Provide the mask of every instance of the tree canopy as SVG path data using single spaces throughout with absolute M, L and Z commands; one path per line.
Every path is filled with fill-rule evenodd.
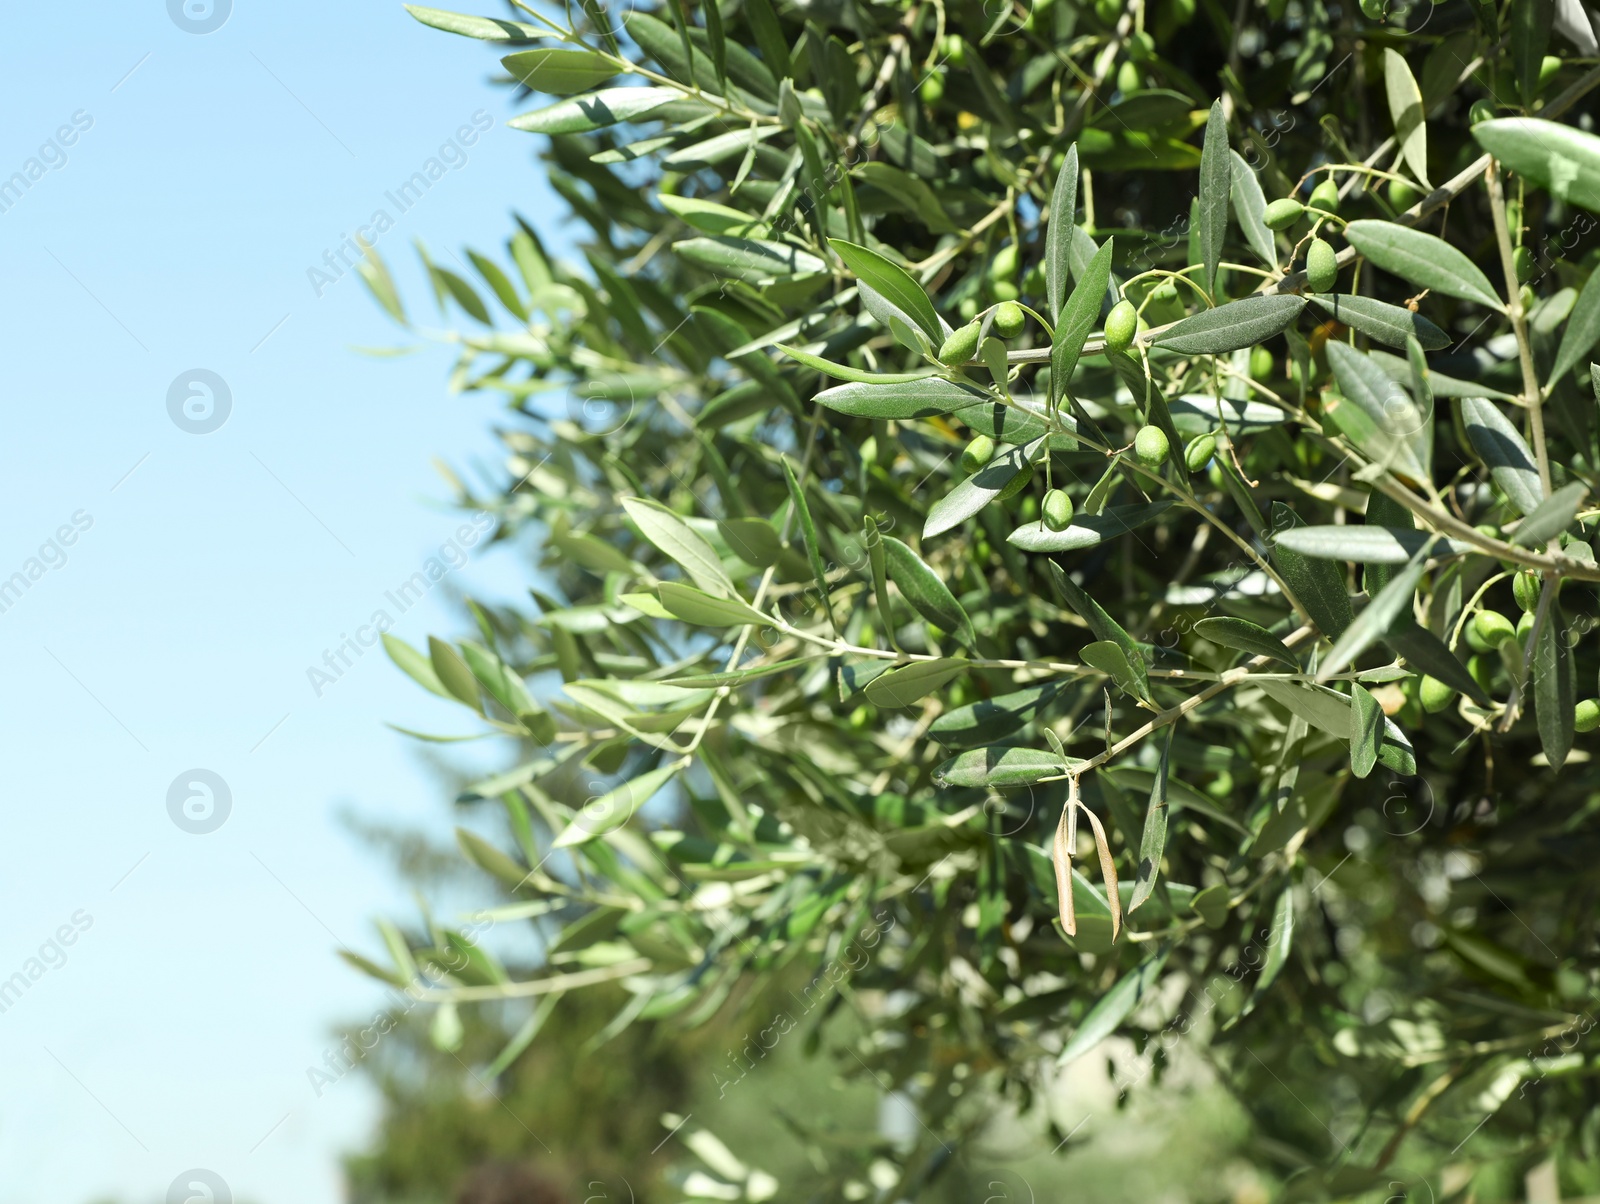
M 485 18 L 407 6 L 421 23 L 491 45 L 566 214 L 516 224 L 502 253 L 465 252 L 475 280 L 422 253 L 437 302 L 464 317 L 451 386 L 505 397 L 504 474 L 457 484 L 461 505 L 493 514 L 501 540 L 533 527 L 544 551 L 526 605 L 472 605 L 476 631 L 420 650 L 385 637 L 399 668 L 506 743 L 507 768 L 463 794 L 504 813 L 498 837 L 462 828 L 461 851 L 505 896 L 488 913 L 383 926 L 388 955 L 361 966 L 442 1010 L 441 1041 L 459 1040 L 459 1008 L 522 1009 L 508 1064 L 564 996 L 602 984 L 625 1000 L 605 1032 L 734 1023 L 728 1080 L 780 1040 L 833 1051 L 840 1073 L 876 1084 L 915 1112 L 903 1141 L 794 1117 L 816 1172 L 783 1198 L 915 1200 L 1005 1106 L 1034 1118 L 1066 1157 L 1117 1122 L 1051 1106 L 1064 1067 L 1111 1051 L 1123 1095 L 1172 1090 L 1169 1066 L 1203 1061 L 1252 1116 L 1251 1157 L 1282 1199 L 1519 1199 L 1523 1175 L 1553 1159 L 1563 1186 L 1600 1191 L 1593 1021 L 1596 949 L 1597 526 L 1600 140 L 1592 131 L 1596 34 L 1577 3 L 1055 0 L 705 0 L 626 8 L 588 1 Z M 703 1162 L 683 1188 L 765 1199 L 760 1150 Z M 370 251 L 361 274 L 397 322 L 411 315 L 385 264 Z M 509 957 L 503 935 L 532 925 L 541 953 Z

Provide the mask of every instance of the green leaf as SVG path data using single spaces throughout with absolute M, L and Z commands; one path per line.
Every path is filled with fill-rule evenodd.
M 968 670 L 967 662 L 961 658 L 942 658 L 937 660 L 916 662 L 889 670 L 866 684 L 865 691 L 868 700 L 878 706 L 897 707 L 909 706 Z
M 883 541 L 889 575 L 909 603 L 926 619 L 948 632 L 957 633 L 970 646 L 975 642 L 975 635 L 966 612 L 945 583 L 909 546 L 894 537 L 884 536 Z
M 1102 640 L 1085 645 L 1080 651 L 1080 658 L 1084 663 L 1106 675 L 1118 688 L 1131 695 L 1138 696 L 1134 684 L 1135 671 L 1120 645 L 1110 640 Z
M 990 743 L 1007 736 L 1014 736 L 1021 728 L 1058 697 L 1062 688 L 1056 684 L 1043 684 L 972 703 L 944 713 L 928 728 L 929 735 L 950 748 L 966 748 Z
M 771 240 L 724 236 L 688 239 L 673 245 L 675 252 L 685 260 L 700 265 L 718 275 L 762 287 L 777 281 L 822 274 L 826 271 L 826 263 L 816 255 L 786 243 Z
M 1294 928 L 1294 914 L 1292 890 L 1286 884 L 1275 905 L 1273 921 L 1268 935 L 1268 946 L 1260 975 L 1244 1010 L 1248 1013 L 1276 979 L 1286 964 L 1291 947 Z
M 611 88 L 583 96 L 566 99 L 544 108 L 511 119 L 507 124 L 511 128 L 539 134 L 564 134 L 588 132 L 621 122 L 641 120 L 665 104 L 683 99 L 683 93 L 675 88 L 662 86 Z
M 1037 458 L 1045 441 L 1041 438 L 1025 446 L 1010 447 L 970 476 L 961 481 L 929 511 L 922 533 L 924 540 L 951 530 L 989 504 L 1022 472 Z
M 1358 683 L 1352 683 L 1351 701 L 1352 705 L 1351 718 L 1352 740 L 1350 750 L 1350 758 L 1353 774 L 1359 779 L 1367 778 L 1376 765 L 1383 732 L 1382 710 L 1376 698 L 1365 688 Z
M 764 568 L 773 566 L 781 556 L 782 544 L 779 534 L 769 521 L 759 518 L 738 518 L 718 521 L 718 530 L 729 547 L 739 559 L 751 565 Z
M 695 625 L 721 627 L 770 624 L 771 620 L 740 599 L 717 596 L 677 582 L 662 582 L 657 588 L 657 595 L 663 607 L 675 618 Z
M 1510 504 L 1522 515 L 1531 515 L 1545 498 L 1533 452 L 1510 422 L 1492 402 L 1481 398 L 1467 398 L 1460 401 L 1460 413 L 1468 439 L 1474 450 L 1489 468 L 1493 481 Z
M 1303 298 L 1288 293 L 1244 298 L 1196 314 L 1180 321 L 1154 340 L 1154 346 L 1185 355 L 1222 354 L 1263 342 L 1279 333 L 1293 323 L 1306 304 Z
M 1204 267 L 1202 284 L 1208 296 L 1215 296 L 1216 275 L 1222 256 L 1226 233 L 1231 191 L 1232 170 L 1226 120 L 1220 99 L 1211 106 L 1205 130 L 1200 168 L 1199 201 L 1199 235 Z
M 1344 398 L 1362 409 L 1376 429 L 1375 436 L 1360 440 L 1362 448 L 1375 462 L 1417 481 L 1430 479 L 1422 462 L 1421 444 L 1427 439 L 1431 450 L 1432 423 L 1403 388 L 1398 384 L 1373 360 L 1340 341 L 1331 340 L 1325 345 L 1328 359 Z
M 888 591 L 887 558 L 877 523 L 871 514 L 863 514 L 864 539 L 874 583 L 874 589 L 879 609 L 879 618 L 892 646 L 898 651 L 899 645 L 895 635 L 896 625 L 894 621 L 892 603 Z
M 1415 530 L 1415 524 L 1412 513 L 1401 504 L 1385 494 L 1374 491 L 1369 494 L 1365 515 L 1365 525 L 1377 528 L 1389 527 L 1401 531 Z M 1387 561 L 1381 562 L 1367 561 L 1364 573 L 1364 583 L 1369 596 L 1375 596 L 1394 576 L 1393 564 Z
M 1427 319 L 1405 308 L 1363 296 L 1347 294 L 1315 294 L 1310 299 L 1338 321 L 1365 335 L 1392 346 L 1403 347 L 1408 338 L 1415 338 L 1425 350 L 1437 350 L 1450 346 L 1451 340 L 1447 334 Z
M 826 576 L 826 570 L 817 529 L 803 489 L 786 457 L 781 457 L 789 496 L 799 522 L 809 563 L 830 627 L 837 631 L 833 613 L 831 594 Z
M 1387 100 L 1401 154 L 1418 180 L 1430 188 L 1427 161 L 1427 135 L 1424 104 L 1421 89 L 1403 57 L 1391 47 L 1384 50 L 1384 66 Z
M 493 325 L 487 308 L 470 284 L 459 275 L 446 269 L 430 266 L 429 271 L 432 276 L 470 316 L 482 324 Z
M 1416 588 L 1427 566 L 1425 554 L 1420 550 L 1412 559 L 1367 605 L 1341 635 L 1318 670 L 1317 681 L 1323 681 L 1352 664 L 1368 647 L 1385 637 L 1401 620 L 1412 620 L 1411 610 Z
M 1127 910 L 1131 913 L 1147 900 L 1153 892 L 1166 845 L 1168 830 L 1168 780 L 1172 745 L 1175 725 L 1169 725 L 1160 755 L 1149 799 L 1140 842 L 1139 858 L 1131 900 Z
M 941 377 L 925 377 L 891 384 L 852 383 L 834 387 L 816 394 L 815 400 L 826 407 L 851 416 L 900 420 L 954 413 L 977 406 L 998 404 L 993 395 L 976 387 Z
M 1509 7 L 1511 59 L 1516 73 L 1520 98 L 1523 105 L 1531 107 L 1538 92 L 1542 63 L 1549 42 L 1554 12 L 1554 0 L 1520 0 Z M 1588 19 L 1580 6 L 1579 20 Z
M 401 670 L 426 689 L 442 698 L 454 698 L 451 692 L 445 688 L 434 669 L 430 659 L 404 641 L 389 633 L 383 633 L 381 638 L 385 649 L 390 658 Z
M 462 657 L 453 646 L 434 637 L 429 636 L 430 659 L 434 673 L 451 696 L 482 714 L 483 709 L 478 682 Z
M 1564 486 L 1536 507 L 1518 526 L 1510 542 L 1515 545 L 1532 547 L 1553 540 L 1570 526 L 1587 494 L 1587 486 L 1581 480 Z
M 1050 388 L 1053 400 L 1061 396 L 1076 366 L 1087 338 L 1098 322 L 1103 301 L 1109 284 L 1114 240 L 1109 237 L 1084 270 L 1059 316 L 1054 332 L 1051 354 Z
M 578 846 L 621 827 L 671 780 L 683 765 L 681 760 L 647 772 L 587 802 L 572 821 L 553 841 L 552 850 Z
M 1048 306 L 1053 325 L 1060 323 L 1062 310 L 1067 294 L 1067 285 L 1072 275 L 1071 253 L 1075 226 L 1076 199 L 1080 172 L 1077 145 L 1075 141 L 1067 150 L 1052 193 L 1046 235 L 1044 260 Z
M 1600 269 L 1591 272 L 1572 309 L 1549 376 L 1550 382 L 1558 381 L 1587 358 L 1600 338 Z
M 466 859 L 513 890 L 525 885 L 530 875 L 527 869 L 497 847 L 469 830 L 457 827 L 455 831 L 458 846 Z
M 861 283 L 880 294 L 896 307 L 909 315 L 935 345 L 943 340 L 944 332 L 936 312 L 925 291 L 905 270 L 875 251 L 841 239 L 829 239 L 829 244 Z
M 746 0 L 744 10 L 763 61 L 776 79 L 783 79 L 793 74 L 788 42 L 769 0 Z
M 681 567 L 702 591 L 720 597 L 733 597 L 737 592 L 712 545 L 681 516 L 660 503 L 648 498 L 626 497 L 621 500 L 625 511 L 647 540 Z
M 958 228 L 945 211 L 936 194 L 923 180 L 891 164 L 877 160 L 859 164 L 852 169 L 852 174 L 863 182 L 872 186 L 899 202 L 905 212 L 916 218 L 931 232 L 937 234 L 957 232 Z
M 1480 382 L 1464 380 L 1442 374 L 1430 367 L 1427 373 L 1427 381 L 1430 393 L 1436 398 L 1489 397 L 1504 401 L 1514 400 L 1513 396 L 1490 388 Z M 1409 385 L 1413 383 L 1414 375 L 1409 360 L 1378 349 L 1372 349 L 1366 354 L 1397 382 Z
M 385 264 L 371 245 L 364 245 L 363 258 L 356 266 L 357 273 L 371 293 L 394 319 L 403 325 L 408 323 L 396 286 Z
M 1062 757 L 1048 751 L 1017 747 L 993 746 L 963 753 L 942 763 L 933 773 L 934 784 L 942 788 L 1003 788 L 1029 785 L 1048 777 L 1059 777 L 1072 767 L 1083 763 L 1080 759 Z
M 1121 653 L 1127 672 L 1116 679 L 1140 699 L 1150 700 L 1146 654 L 1122 626 L 1065 572 L 1054 560 L 1047 562 L 1046 567 L 1052 587 L 1067 605 L 1084 620 L 1097 640 L 1114 644 Z
M 1134 1009 L 1154 991 L 1171 946 L 1161 945 L 1138 967 L 1122 976 L 1091 1009 L 1057 1058 L 1057 1066 L 1063 1067 L 1077 1060 L 1113 1033 Z
M 1262 262 L 1269 267 L 1277 267 L 1278 253 L 1274 236 L 1263 221 L 1267 203 L 1258 178 L 1245 159 L 1236 151 L 1230 151 L 1231 173 L 1231 197 L 1235 217 L 1251 248 Z
M 531 90 L 556 95 L 570 95 L 586 91 L 615 76 L 619 70 L 618 65 L 607 56 L 595 51 L 565 48 L 542 47 L 505 56 L 501 62 L 516 80 Z
M 1547 610 L 1535 638 L 1531 667 L 1535 715 L 1542 748 L 1552 769 L 1561 770 L 1573 744 L 1575 725 L 1575 675 L 1570 646 L 1555 593 L 1557 582 L 1549 579 L 1544 586 L 1545 595 L 1539 604 Z
M 1067 527 L 1060 531 L 1052 531 L 1041 521 L 1030 522 L 1012 532 L 1007 542 L 1026 551 L 1035 552 L 1058 552 L 1088 548 L 1129 532 L 1154 520 L 1172 506 L 1172 501 L 1163 500 L 1158 502 L 1108 508 L 1101 515 L 1077 513 Z
M 1280 502 L 1274 502 L 1272 508 L 1272 530 L 1276 535 L 1271 556 L 1280 575 L 1317 626 L 1330 640 L 1337 639 L 1353 621 L 1353 613 L 1342 573 L 1325 559 L 1308 559 L 1303 552 L 1283 542 L 1292 530 L 1304 526 L 1303 520 L 1289 507 Z
M 696 198 L 682 197 L 662 192 L 657 199 L 666 210 L 694 228 L 710 234 L 743 237 L 765 233 L 766 225 L 758 218 L 728 206 Z
M 878 386 L 904 384 L 928 379 L 932 374 L 931 370 L 906 373 L 874 373 L 839 364 L 782 343 L 775 343 L 777 350 L 802 364 L 835 379 L 862 384 Z
M 1193 628 L 1195 634 L 1214 644 L 1251 655 L 1272 657 L 1298 672 L 1300 665 L 1287 645 L 1263 627 L 1244 619 L 1233 617 L 1213 617 L 1198 621 Z
M 517 42 L 537 40 L 553 36 L 549 31 L 527 24 L 499 19 L 465 15 L 438 9 L 408 4 L 403 6 L 409 14 L 423 24 L 443 31 L 483 40 Z
M 1397 528 L 1374 525 L 1304 525 L 1278 532 L 1275 545 L 1303 556 L 1324 560 L 1342 560 L 1366 564 L 1406 564 L 1423 549 L 1434 544 L 1433 555 L 1459 554 L 1471 550 L 1472 545 L 1408 528 Z
M 1417 672 L 1431 676 L 1471 698 L 1481 706 L 1490 706 L 1490 698 L 1468 671 L 1466 667 L 1433 632 L 1415 623 L 1401 622 L 1385 636 L 1385 642 L 1406 660 L 1408 667 Z
M 1472 137 L 1502 165 L 1542 187 L 1561 200 L 1600 213 L 1600 137 L 1556 122 L 1530 117 L 1513 117 L 1481 122 L 1471 127 Z
M 1413 285 L 1476 303 L 1497 311 L 1503 310 L 1503 304 L 1485 274 L 1468 256 L 1438 236 L 1391 222 L 1378 220 L 1359 220 L 1348 223 L 1344 232 L 1349 243 L 1370 262 Z

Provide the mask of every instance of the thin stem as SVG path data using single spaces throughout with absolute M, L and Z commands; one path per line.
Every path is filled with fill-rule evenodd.
M 1502 181 L 1497 165 L 1491 161 L 1487 173 L 1491 212 L 1506 284 L 1509 315 L 1518 346 L 1527 416 L 1529 440 L 1532 444 L 1544 496 L 1548 497 L 1553 491 L 1545 437 L 1542 409 L 1542 394 L 1534 364 L 1508 225 Z

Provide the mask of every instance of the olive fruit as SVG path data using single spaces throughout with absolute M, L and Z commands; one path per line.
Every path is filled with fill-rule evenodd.
M 1419 698 L 1424 710 L 1430 713 L 1437 713 L 1449 706 L 1456 696 L 1456 691 L 1440 680 L 1429 676 L 1423 676 L 1419 691 Z
M 1115 351 L 1123 350 L 1130 346 L 1135 336 L 1138 318 L 1135 308 L 1129 300 L 1123 299 L 1114 306 L 1108 315 L 1105 325 L 1105 344 L 1108 349 Z
M 1007 300 L 997 306 L 994 312 L 993 327 L 997 335 L 1003 338 L 1013 338 L 1022 332 L 1025 324 L 1025 314 L 1021 306 L 1014 300 Z
M 1206 434 L 1188 444 L 1185 453 L 1185 464 L 1191 472 L 1199 472 L 1211 461 L 1216 449 L 1216 440 L 1214 435 Z
M 1506 639 L 1515 639 L 1515 627 L 1506 616 L 1491 610 L 1480 610 L 1473 618 L 1466 632 L 1468 645 L 1480 652 L 1495 651 Z
M 1339 206 L 1339 192 L 1338 187 L 1332 179 L 1325 179 L 1313 189 L 1309 199 L 1309 208 L 1319 209 L 1326 213 L 1337 213 Z
M 1141 463 L 1150 468 L 1158 467 L 1166 460 L 1170 450 L 1169 442 L 1164 432 L 1158 427 L 1146 425 L 1139 429 L 1135 437 L 1134 444 L 1135 455 Z
M 1518 572 L 1513 581 L 1513 593 L 1518 606 L 1525 612 L 1533 612 L 1537 607 L 1541 586 L 1540 579 L 1537 574 L 1530 572 Z
M 961 467 L 969 475 L 975 473 L 988 464 L 995 454 L 996 446 L 994 440 L 986 435 L 979 434 L 972 439 L 961 454 Z
M 1337 257 L 1332 245 L 1322 238 L 1314 238 L 1307 251 L 1305 267 L 1307 288 L 1315 292 L 1327 292 L 1334 286 L 1338 273 Z
M 921 82 L 918 89 L 920 98 L 930 106 L 937 105 L 943 96 L 945 87 L 942 75 L 935 73 L 930 73 Z
M 1406 181 L 1400 180 L 1390 181 L 1387 189 L 1388 201 L 1398 211 L 1403 211 L 1412 207 L 1422 199 L 1422 195 Z
M 937 357 L 941 363 L 947 366 L 957 366 L 969 362 L 976 352 L 979 340 L 980 322 L 973 320 L 958 328 L 947 337 L 939 348 Z
M 1297 199 L 1290 197 L 1275 200 L 1267 205 L 1263 213 L 1264 224 L 1271 230 L 1276 231 L 1286 229 L 1300 219 L 1304 211 L 1304 205 Z
M 1069 494 L 1064 490 L 1057 488 L 1047 492 L 1043 502 L 1042 513 L 1045 524 L 1051 531 L 1060 531 L 1068 526 L 1074 514 L 1074 504 Z
M 1474 125 L 1494 119 L 1496 112 L 1494 104 L 1486 99 L 1479 99 L 1473 103 L 1469 111 L 1469 124 Z
M 1575 727 L 1577 732 L 1584 733 L 1593 731 L 1600 726 L 1600 699 L 1587 699 L 1577 703 L 1575 709 Z
M 946 62 L 950 65 L 956 67 L 962 67 L 966 60 L 965 41 L 958 34 L 947 34 L 943 40 L 942 47 L 942 53 Z

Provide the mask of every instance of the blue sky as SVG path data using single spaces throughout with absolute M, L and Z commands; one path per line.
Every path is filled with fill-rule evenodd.
M 461 524 L 430 461 L 494 463 L 494 400 L 448 396 L 444 349 L 385 360 L 351 349 L 405 341 L 351 274 L 316 292 L 307 270 L 381 208 L 395 221 L 380 240 L 414 312 L 432 310 L 408 243 L 422 237 L 443 264 L 465 244 L 498 248 L 514 205 L 549 232 L 555 203 L 533 164 L 534 140 L 502 126 L 512 102 L 487 82 L 494 61 L 480 44 L 424 29 L 391 0 L 238 0 L 213 33 L 188 32 L 159 0 L 100 0 L 72 11 L 24 5 L 9 13 L 0 58 L 0 184 L 38 158 L 43 175 L 0 195 L 0 349 L 4 349 L 6 438 L 0 441 L 0 577 L 38 575 L 0 614 L 0 670 L 7 687 L 5 837 L 0 846 L 0 978 L 38 973 L 0 1015 L 0 1204 L 162 1200 L 177 1173 L 200 1166 L 220 1175 L 236 1199 L 321 1204 L 341 1199 L 336 1156 L 368 1131 L 374 1102 L 354 1077 L 314 1096 L 305 1069 L 320 1062 L 332 1021 L 371 1013 L 381 995 L 334 956 L 338 942 L 373 949 L 370 918 L 407 907 L 399 883 L 335 822 L 338 805 L 447 832 L 447 801 L 408 741 L 383 724 L 466 731 L 465 714 L 416 689 L 373 649 L 317 697 L 306 674 Z M 169 787 L 195 768 L 218 774 L 232 798 L 225 823 L 204 835 L 184 831 L 168 814 Z M 478 549 L 447 584 L 493 599 L 520 593 L 527 574 L 516 549 Z M 188 396 L 191 369 L 216 374 L 229 394 L 227 420 L 209 434 L 186 431 L 169 414 L 168 395 Z M 404 214 L 385 198 L 483 110 L 492 124 Z M 440 586 L 398 620 L 397 633 L 414 643 L 459 626 Z

